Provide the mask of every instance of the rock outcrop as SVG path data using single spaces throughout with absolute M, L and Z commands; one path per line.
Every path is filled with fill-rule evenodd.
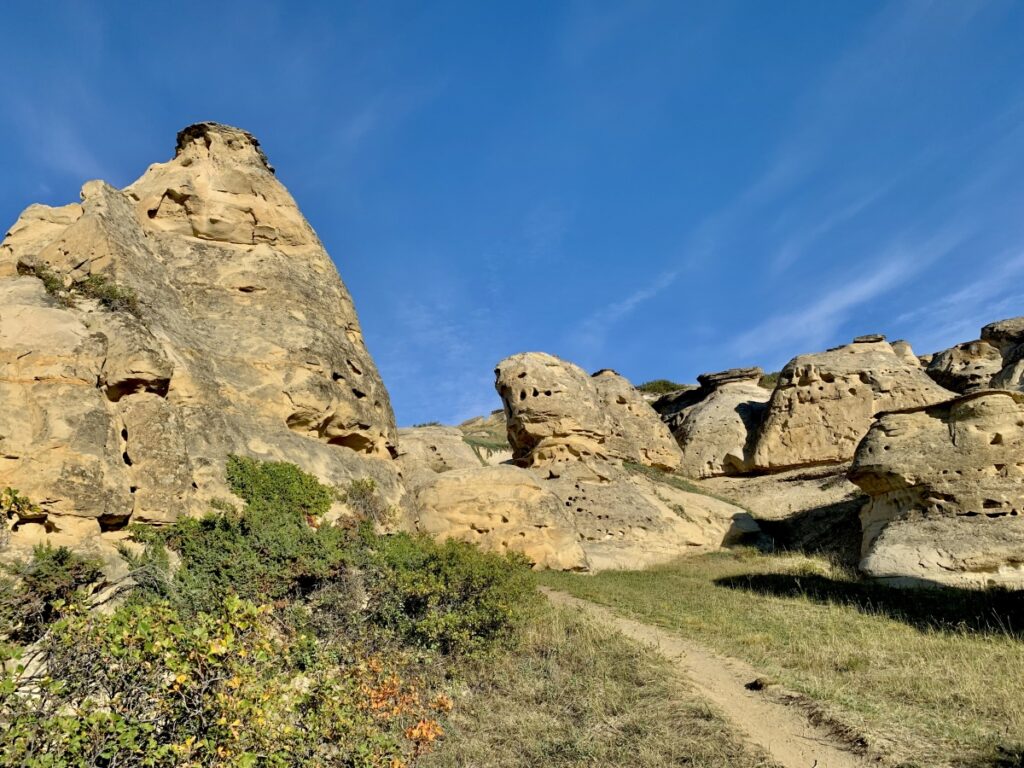
M 901 584 L 940 584 L 969 587 L 1000 585 L 1024 588 L 1024 392 L 980 390 L 943 403 L 881 415 L 858 448 L 849 477 L 871 497 L 862 513 L 863 541 L 861 569 L 869 575 Z
M 130 521 L 165 523 L 225 494 L 224 461 L 232 453 L 292 462 L 338 486 L 355 477 L 373 477 L 392 503 L 402 494 L 393 461 L 397 435 L 388 395 L 364 344 L 353 303 L 329 256 L 266 160 L 256 139 L 244 131 L 206 122 L 181 131 L 173 160 L 151 166 L 140 179 L 122 191 L 96 180 L 83 186 L 81 203 L 55 208 L 35 205 L 24 212 L 0 245 L 0 486 L 16 487 L 41 509 L 37 521 L 14 520 L 16 528 L 36 525 L 52 531 L 83 525 L 97 534 L 122 528 Z
M 1015 317 L 998 321 L 987 325 L 982 329 L 979 339 L 960 344 L 932 355 L 927 364 L 927 373 L 938 383 L 946 388 L 962 394 L 990 388 L 995 389 L 1024 389 L 1024 317 Z
M 681 473 L 691 477 L 704 478 L 727 474 L 740 474 L 749 470 L 752 439 L 760 425 L 770 393 L 758 384 L 764 372 L 759 368 L 746 368 L 699 375 L 700 390 L 693 395 L 701 397 L 697 402 L 676 412 L 669 417 L 673 433 L 682 451 Z
M 852 458 L 859 442 L 871 426 L 874 416 L 881 412 L 927 405 L 949 399 L 954 394 L 939 386 L 918 366 L 912 365 L 896 354 L 882 336 L 873 335 L 856 338 L 853 343 L 821 353 L 798 356 L 785 365 L 773 392 L 753 448 L 751 468 L 757 471 L 777 471 L 795 467 L 844 462 Z
M 412 527 L 439 539 L 455 538 L 477 544 L 488 551 L 520 553 L 536 567 L 563 570 L 588 570 L 589 562 L 579 541 L 574 523 L 560 499 L 531 472 L 514 466 L 506 465 L 453 470 L 437 475 L 433 482 L 422 485 L 415 493 Z
M 590 376 L 577 366 L 550 355 L 539 353 L 523 353 L 504 359 L 496 369 L 496 387 L 504 405 L 510 445 L 516 462 L 525 467 L 543 467 L 585 459 L 625 461 L 672 470 L 679 466 L 682 454 L 668 429 L 627 380 L 612 371 L 604 370 Z

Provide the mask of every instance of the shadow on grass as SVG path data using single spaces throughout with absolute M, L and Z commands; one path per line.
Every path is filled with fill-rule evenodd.
M 804 597 L 820 603 L 854 607 L 865 612 L 887 616 L 923 630 L 966 631 L 1024 639 L 1024 592 L 996 588 L 976 591 L 942 587 L 915 589 L 902 589 L 866 582 L 836 579 L 814 574 L 767 574 L 759 573 L 725 577 L 715 580 L 715 585 L 767 595 L 785 597 Z
M 762 532 L 770 541 L 772 548 L 777 551 L 799 552 L 804 554 L 824 556 L 836 563 L 849 568 L 855 567 L 859 559 L 861 536 L 860 509 L 864 501 L 863 497 L 858 497 L 806 510 L 786 518 L 775 520 L 757 519 Z

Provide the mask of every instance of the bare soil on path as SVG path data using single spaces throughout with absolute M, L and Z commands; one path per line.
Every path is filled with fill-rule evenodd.
M 606 608 L 555 590 L 543 589 L 544 593 L 556 605 L 575 608 L 616 629 L 629 638 L 654 647 L 671 660 L 696 691 L 715 707 L 746 741 L 759 748 L 783 768 L 864 768 L 879 764 L 855 753 L 826 726 L 814 724 L 805 708 L 778 700 L 764 690 L 750 690 L 746 686 L 759 678 L 757 671 L 746 663 L 716 654 L 698 644 L 680 637 L 668 630 L 619 616 Z

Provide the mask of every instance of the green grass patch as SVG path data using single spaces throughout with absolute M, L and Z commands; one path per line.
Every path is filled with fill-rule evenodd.
M 865 737 L 871 747 L 908 766 L 1020 766 L 1015 760 L 1024 741 L 1024 707 L 1020 707 L 1020 682 L 1024 677 L 1024 604 L 1020 595 L 1005 592 L 903 591 L 866 583 L 823 560 L 794 555 L 776 556 L 743 550 L 696 557 L 646 571 L 606 572 L 591 576 L 544 572 L 540 578 L 546 585 L 611 607 L 625 615 L 673 630 L 725 654 L 746 660 L 789 689 L 799 692 Z

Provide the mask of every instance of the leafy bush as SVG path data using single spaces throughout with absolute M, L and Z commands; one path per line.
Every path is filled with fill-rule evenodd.
M 637 385 L 636 389 L 642 392 L 653 394 L 665 394 L 683 389 L 687 386 L 665 379 L 657 379 Z
M 19 275 L 34 276 L 41 281 L 47 294 L 56 299 L 64 306 L 70 305 L 70 298 L 61 277 L 47 267 L 40 265 L 33 266 L 19 263 L 16 269 Z
M 396 516 L 395 510 L 386 504 L 377 491 L 376 482 L 371 478 L 363 478 L 352 481 L 343 495 L 343 499 L 361 520 L 368 521 L 373 524 L 385 526 L 393 523 Z
M 758 382 L 758 385 L 763 388 L 770 390 L 774 390 L 775 386 L 776 386 L 781 372 L 771 372 L 761 376 Z
M 8 567 L 15 580 L 6 582 L 0 593 L 0 635 L 6 635 L 16 642 L 29 643 L 41 636 L 48 625 L 59 617 L 64 609 L 75 602 L 79 589 L 98 580 L 103 575 L 98 561 L 80 557 L 65 547 L 53 548 L 48 544 L 35 547 L 30 561 L 16 563 Z
M 507 634 L 519 616 L 524 615 L 537 597 L 526 559 L 516 555 L 504 557 L 482 552 L 471 544 L 452 540 L 436 543 L 427 537 L 397 534 L 389 537 L 377 537 L 371 544 L 367 581 L 371 597 L 369 609 L 374 622 L 389 629 L 409 641 L 447 653 L 472 653 Z
M 166 603 L 127 605 L 107 616 L 76 609 L 55 626 L 44 642 L 48 671 L 31 681 L 15 679 L 25 668 L 0 676 L 0 722 L 6 730 L 0 749 L 0 767 L 96 766 L 146 767 L 347 766 L 354 768 L 391 768 L 409 765 L 442 733 L 434 714 L 448 707 L 447 699 L 428 700 L 402 657 L 380 658 L 354 653 L 343 664 L 333 657 L 313 653 L 304 671 L 288 663 L 305 637 L 281 632 L 272 621 L 269 609 L 229 596 L 216 613 L 183 617 Z M 33 695 L 19 695 L 18 686 L 32 685 Z

